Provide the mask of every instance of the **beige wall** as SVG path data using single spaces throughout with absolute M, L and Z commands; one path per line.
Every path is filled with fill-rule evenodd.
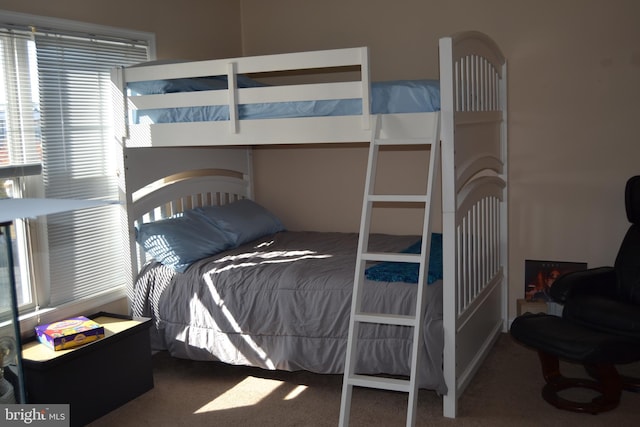
M 241 55 L 240 16 L 240 2 L 236 0 L 184 0 L 180 1 L 168 0 L 62 0 L 50 1 L 0 0 L 0 10 L 6 10 L 118 27 L 140 31 L 155 32 L 158 58 L 198 60 L 232 57 Z
M 640 173 L 640 30 L 640 2 L 633 0 L 393 0 L 324 0 L 315 2 L 288 0 L 242 0 L 243 44 L 245 55 L 366 45 L 370 47 L 373 79 L 387 79 L 437 76 L 437 41 L 440 36 L 467 29 L 481 30 L 495 39 L 508 58 L 509 100 L 510 317 L 515 315 L 515 299 L 523 297 L 524 259 L 587 261 L 591 267 L 611 263 L 627 225 L 623 204 L 623 187 L 627 177 Z M 297 227 L 354 228 L 358 218 L 360 187 L 363 181 L 364 153 L 333 148 L 307 156 L 305 152 L 263 150 L 256 153 L 257 194 L 267 205 L 275 199 L 278 213 Z M 285 179 L 289 171 L 311 171 L 308 181 Z M 320 172 L 320 165 L 331 173 Z
M 628 176 L 640 173 L 640 102 L 640 49 L 639 2 L 635 0 L 349 0 L 298 1 L 294 0 L 187 0 L 180 2 L 169 0 L 80 0 L 46 1 L 0 0 L 0 9 L 36 14 L 156 32 L 158 58 L 206 59 L 231 56 L 368 45 L 371 50 L 372 76 L 375 80 L 409 78 L 437 77 L 437 39 L 446 34 L 471 29 L 487 32 L 502 47 L 509 62 L 510 258 L 511 317 L 515 310 L 515 299 L 523 295 L 524 259 L 586 261 L 592 266 L 612 263 L 621 238 L 627 226 L 623 210 L 623 186 Z M 290 228 L 355 231 L 359 220 L 366 153 L 362 146 L 352 145 L 342 148 L 311 147 L 258 149 L 255 153 L 257 199 L 275 211 Z M 392 158 L 392 166 L 399 173 L 420 167 L 421 158 Z M 379 228 L 404 232 L 409 221 L 404 217 L 398 222 L 384 221 Z M 399 177 L 401 185 L 411 185 L 414 176 Z

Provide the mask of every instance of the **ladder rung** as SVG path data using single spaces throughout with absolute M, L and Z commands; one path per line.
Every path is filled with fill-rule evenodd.
M 362 260 L 373 261 L 398 262 L 417 263 L 421 263 L 421 254 L 399 253 L 370 252 L 365 252 L 361 254 Z
M 354 386 L 373 388 L 404 392 L 410 392 L 410 383 L 408 380 L 391 378 L 362 375 L 351 375 L 348 379 L 348 383 Z
M 380 314 L 364 313 L 359 313 L 354 316 L 354 320 L 359 322 L 368 323 L 384 324 L 402 326 L 407 326 L 416 327 L 416 317 L 411 315 Z
M 425 195 L 368 195 L 368 200 L 374 202 L 411 202 L 428 203 L 427 196 Z
M 431 145 L 435 142 L 433 138 L 376 138 L 374 140 L 375 144 L 380 145 Z

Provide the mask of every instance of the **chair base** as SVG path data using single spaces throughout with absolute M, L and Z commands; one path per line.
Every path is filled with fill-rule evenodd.
M 629 392 L 640 393 L 640 378 L 630 377 L 631 376 L 620 375 L 622 383 L 622 389 Z M 598 373 L 589 365 L 585 366 L 587 373 L 592 377 L 597 380 L 598 378 Z
M 597 364 L 588 366 L 587 370 L 596 380 L 577 378 L 567 378 L 560 373 L 558 357 L 542 351 L 537 351 L 541 362 L 543 374 L 546 383 L 542 391 L 542 397 L 550 404 L 560 409 L 578 412 L 596 414 L 612 410 L 618 406 L 623 386 L 623 381 L 613 364 Z M 586 388 L 600 393 L 589 402 L 578 402 L 565 399 L 559 396 L 558 392 L 573 388 Z
M 631 377 L 627 376 L 622 376 L 621 374 L 621 378 L 623 386 L 623 390 L 632 392 L 636 393 L 640 393 L 640 379 L 638 378 Z
M 640 360 L 640 342 L 623 337 L 609 334 L 586 328 L 562 318 L 545 314 L 525 314 L 513 320 L 510 331 L 514 339 L 537 351 L 546 383 L 542 391 L 542 397 L 549 403 L 557 408 L 571 411 L 595 414 L 615 409 L 620 401 L 622 390 L 640 391 L 640 380 L 633 378 L 619 375 L 615 365 Z M 584 366 L 591 378 L 567 378 L 560 373 L 559 359 Z M 595 391 L 598 395 L 590 401 L 581 402 L 569 400 L 559 396 L 560 392 L 574 388 L 584 388 Z M 573 337 L 568 343 L 564 337 Z

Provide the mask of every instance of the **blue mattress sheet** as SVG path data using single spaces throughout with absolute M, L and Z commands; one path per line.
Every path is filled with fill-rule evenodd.
M 386 114 L 440 111 L 440 101 L 439 80 L 396 80 L 372 83 L 371 110 L 373 114 Z M 362 103 L 360 99 L 331 100 L 245 104 L 238 106 L 239 119 L 257 119 L 356 115 L 362 114 Z M 163 123 L 180 122 L 223 121 L 229 119 L 228 106 L 205 106 L 196 107 L 138 110 L 134 112 L 133 123 Z M 167 93 L 186 91 L 226 89 L 226 81 L 221 77 L 198 79 L 179 79 L 168 81 L 143 82 L 129 85 L 130 93 L 135 95 Z M 261 84 L 245 77 L 237 79 L 239 88 L 261 86 Z

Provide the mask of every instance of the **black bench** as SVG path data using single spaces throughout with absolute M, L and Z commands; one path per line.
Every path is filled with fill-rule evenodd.
M 542 367 L 543 375 L 546 383 L 542 391 L 543 398 L 557 408 L 595 414 L 613 409 L 618 406 L 622 389 L 627 388 L 634 389 L 638 387 L 637 383 L 626 382 L 627 378 L 620 376 L 614 365 L 637 361 L 640 356 L 640 341 L 593 330 L 568 321 L 556 316 L 527 313 L 513 320 L 510 331 L 513 338 L 526 346 L 537 350 Z M 575 402 L 560 397 L 557 392 L 576 387 L 588 388 L 600 394 L 588 402 Z M 560 373 L 559 359 L 584 365 L 591 378 L 567 378 Z

